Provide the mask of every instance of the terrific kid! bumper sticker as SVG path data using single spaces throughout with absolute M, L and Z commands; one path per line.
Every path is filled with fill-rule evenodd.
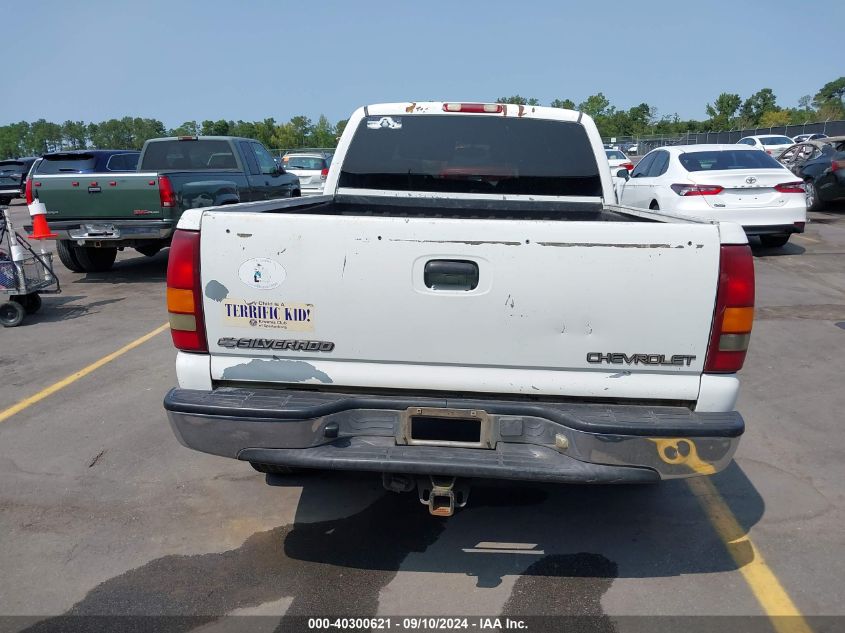
M 313 331 L 314 325 L 315 310 L 313 304 L 284 303 L 260 300 L 248 302 L 236 299 L 226 299 L 222 301 L 223 318 L 224 324 L 240 327 L 252 327 L 293 331 Z

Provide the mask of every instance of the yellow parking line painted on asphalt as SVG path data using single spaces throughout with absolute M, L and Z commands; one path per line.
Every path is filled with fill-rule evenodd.
M 803 235 L 794 235 L 795 239 L 798 239 L 806 241 L 813 243 L 821 243 L 821 240 L 816 239 Z
M 771 621 L 774 629 L 779 633 L 813 633 L 811 629 L 775 574 L 738 521 L 710 479 L 706 477 L 700 477 L 687 480 L 688 485 L 700 503 L 714 528 L 737 565 L 740 572 L 764 611 Z
M 51 385 L 31 396 L 0 412 L 0 423 L 29 407 L 37 403 L 65 387 L 84 377 L 149 340 L 168 328 L 170 324 L 166 323 L 152 331 L 94 362 L 80 370 Z

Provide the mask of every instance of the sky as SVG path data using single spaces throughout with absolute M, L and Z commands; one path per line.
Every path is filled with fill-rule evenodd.
M 645 102 L 657 108 L 659 116 L 676 113 L 683 118 L 706 119 L 705 106 L 721 92 L 738 92 L 743 99 L 765 86 L 773 89 L 781 106 L 796 106 L 800 97 L 845 74 L 841 43 L 845 1 L 715 0 L 706 2 L 605 0 L 600 2 L 466 0 L 411 2 L 338 2 L 149 0 L 83 0 L 79 2 L 40 0 L 14 3 L 13 22 L 6 6 L 2 39 L 4 66 L 0 124 L 38 119 L 98 121 L 126 116 L 156 117 L 172 128 L 187 120 L 259 120 L 273 116 L 280 123 L 302 113 L 314 120 L 323 113 L 333 122 L 347 118 L 356 107 L 377 102 L 434 100 L 489 101 L 516 94 L 538 98 L 544 106 L 556 98 L 578 101 L 601 91 L 619 109 Z

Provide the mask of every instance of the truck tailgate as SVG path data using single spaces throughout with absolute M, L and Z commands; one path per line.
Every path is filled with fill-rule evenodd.
M 341 388 L 362 387 L 604 398 L 654 398 L 693 401 L 697 399 L 715 302 L 720 246 L 717 226 L 691 223 L 496 220 L 209 212 L 201 218 L 201 263 L 204 307 L 213 381 L 312 384 Z M 424 274 L 429 261 L 457 261 L 479 271 L 476 288 L 458 291 L 438 285 L 442 279 Z
M 39 200 L 46 205 L 48 218 L 65 220 L 88 219 L 158 219 L 163 217 L 156 172 L 146 173 L 109 173 L 50 175 L 35 178 L 34 189 Z

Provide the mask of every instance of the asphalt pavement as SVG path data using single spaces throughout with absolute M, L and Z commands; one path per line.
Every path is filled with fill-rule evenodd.
M 281 616 L 472 616 L 520 618 L 535 615 L 581 615 L 594 631 L 656 630 L 657 620 L 633 616 L 753 616 L 743 628 L 830 631 L 845 629 L 842 582 L 845 577 L 845 432 L 845 353 L 845 205 L 812 215 L 806 231 L 781 249 L 754 248 L 757 279 L 757 313 L 738 406 L 748 425 L 733 465 L 710 479 L 712 489 L 677 480 L 654 486 L 552 486 L 482 482 L 474 486 L 468 506 L 449 519 L 432 518 L 414 496 L 384 492 L 378 476 L 322 473 L 293 477 L 264 477 L 243 463 L 189 451 L 176 442 L 162 409 L 162 395 L 175 384 L 174 351 L 166 330 L 0 421 L 0 630 L 68 631 L 70 615 L 168 616 L 155 621 L 162 631 L 227 631 L 222 615 L 255 615 L 249 630 L 275 630 Z M 167 251 L 150 258 L 125 250 L 110 273 L 75 274 L 57 265 L 64 292 L 44 298 L 43 308 L 17 328 L 0 331 L 0 413 L 159 327 L 165 322 L 164 291 Z M 772 623 L 764 616 L 778 613 L 780 590 L 803 617 Z M 714 519 L 713 500 L 723 500 L 733 524 Z M 527 630 L 561 630 L 561 626 L 537 621 Z M 23 224 L 27 208 L 18 200 L 12 216 Z

